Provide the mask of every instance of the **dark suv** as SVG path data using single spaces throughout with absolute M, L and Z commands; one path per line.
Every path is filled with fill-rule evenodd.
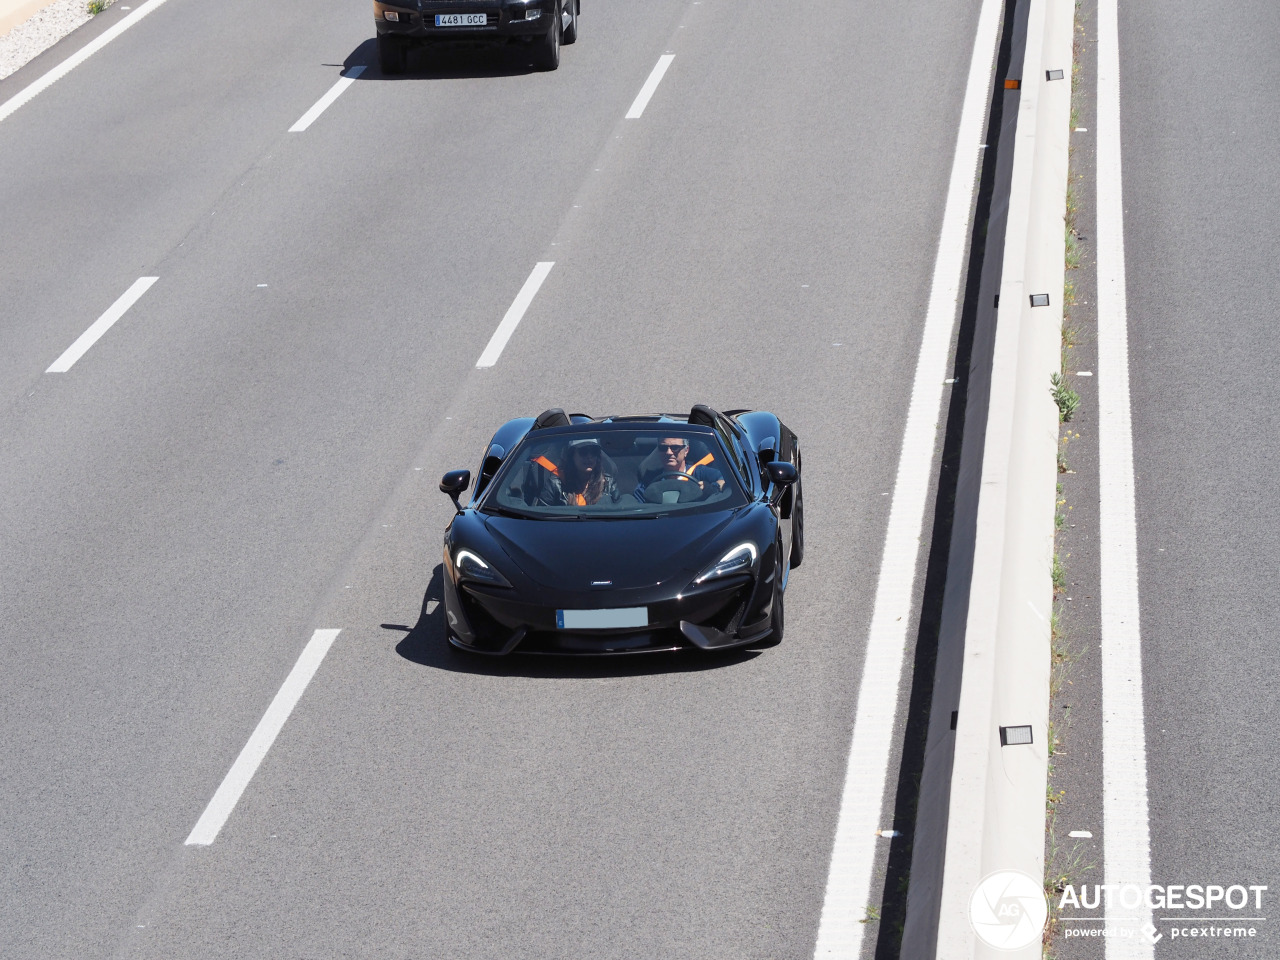
M 580 0 L 396 0 L 388 2 L 373 0 L 380 68 L 384 74 L 396 74 L 405 71 L 408 50 L 411 45 L 489 45 L 522 44 L 530 46 L 536 66 L 544 70 L 555 70 L 559 64 L 561 44 L 570 44 L 576 41 Z

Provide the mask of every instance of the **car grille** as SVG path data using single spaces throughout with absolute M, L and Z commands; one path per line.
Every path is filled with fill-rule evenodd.
M 516 648 L 518 653 L 574 655 L 633 654 L 693 649 L 692 645 L 675 629 L 660 629 L 632 634 L 609 636 L 566 633 L 547 631 L 531 631 Z

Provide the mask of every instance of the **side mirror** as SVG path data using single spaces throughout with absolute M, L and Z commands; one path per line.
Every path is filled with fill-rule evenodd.
M 440 484 L 440 490 L 450 496 L 459 514 L 463 512 L 459 498 L 462 493 L 469 487 L 471 478 L 470 471 L 464 469 L 450 471 L 444 474 Z
M 786 461 L 775 460 L 765 464 L 764 471 L 773 484 L 780 486 L 787 486 L 795 483 L 798 476 L 794 465 Z

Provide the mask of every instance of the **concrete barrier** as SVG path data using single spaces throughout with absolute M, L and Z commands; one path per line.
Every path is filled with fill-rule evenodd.
M 974 366 L 971 376 L 969 418 L 978 418 L 975 431 L 966 423 L 951 554 L 944 596 L 937 671 L 916 828 L 902 957 L 962 960 L 995 957 L 1040 960 L 1040 932 L 1020 950 L 996 949 L 979 938 L 970 922 L 970 899 L 986 875 L 1012 869 L 1033 877 L 1038 889 L 1043 874 L 1054 527 L 1058 414 L 1048 384 L 1060 361 L 1074 0 L 1025 0 L 1025 38 L 1020 83 L 993 339 L 980 349 L 981 330 L 975 331 Z M 1031 727 L 1031 743 L 1002 745 L 1001 727 Z M 974 386 L 981 400 L 974 409 Z

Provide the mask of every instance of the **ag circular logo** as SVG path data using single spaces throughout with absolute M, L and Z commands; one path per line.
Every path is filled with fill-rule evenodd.
M 1008 870 L 991 873 L 980 882 L 971 897 L 969 904 L 969 920 L 978 937 L 986 944 L 997 949 L 1018 950 L 1040 940 L 1048 912 L 1048 905 L 1040 883 L 1021 871 Z

